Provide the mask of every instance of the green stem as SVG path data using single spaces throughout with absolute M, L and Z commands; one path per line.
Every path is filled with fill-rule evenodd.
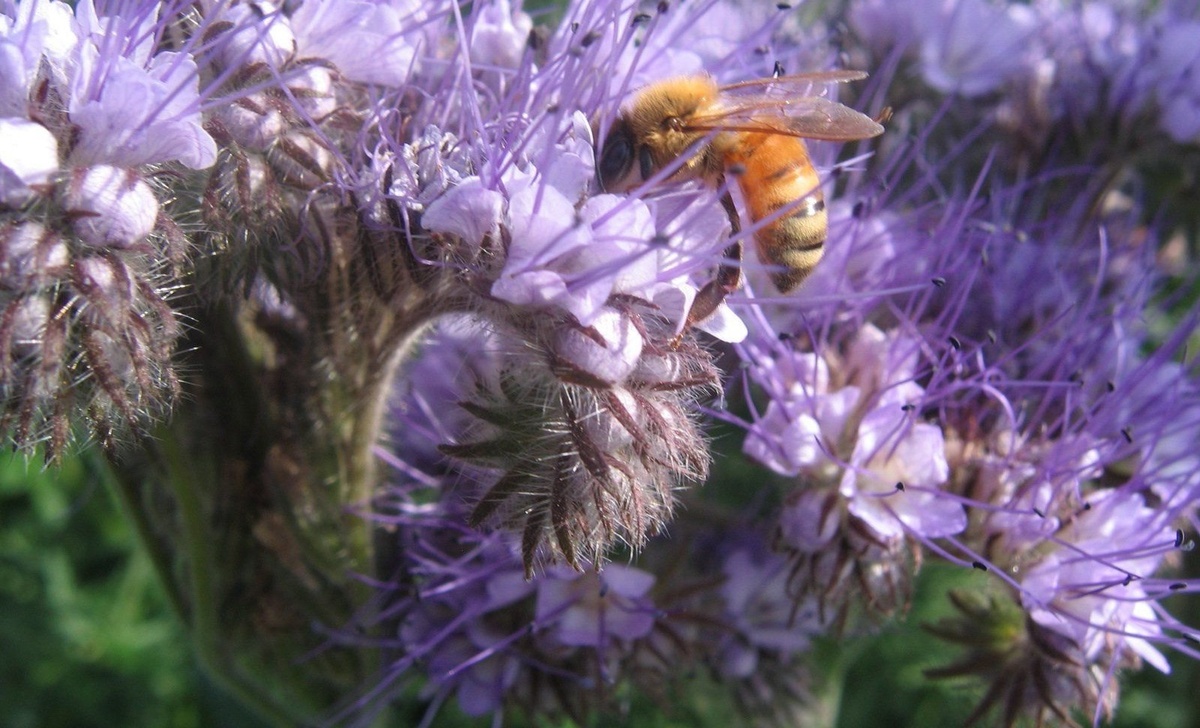
M 820 666 L 820 674 L 814 684 L 808 714 L 811 719 L 804 724 L 827 726 L 834 726 L 838 724 L 848 670 L 864 652 L 863 640 L 828 638 L 816 642 L 814 646 L 815 658 L 812 663 Z
M 278 726 L 296 726 L 305 714 L 289 708 L 264 689 L 261 681 L 245 675 L 236 658 L 231 660 L 221 647 L 222 639 L 216 617 L 218 610 L 214 559 L 209 545 L 215 542 L 209 530 L 203 504 L 199 496 L 200 483 L 195 475 L 195 464 L 185 456 L 174 437 L 168 435 L 160 441 L 161 462 L 166 466 L 168 475 L 166 479 L 176 497 L 183 526 L 184 550 L 188 557 L 192 603 L 190 626 L 197 649 L 198 658 L 207 671 L 217 682 L 267 721 Z
M 170 576 L 170 561 L 167 553 L 155 545 L 154 532 L 145 510 L 138 507 L 137 484 L 130 478 L 120 477 L 121 473 L 102 457 L 97 450 L 89 449 L 82 454 L 88 468 L 116 498 L 123 514 L 133 526 L 137 541 L 142 545 L 150 560 L 160 583 L 163 587 L 172 611 L 181 618 L 185 618 L 185 601 L 176 583 Z
M 115 490 L 166 588 L 172 605 L 193 637 L 200 662 L 212 678 L 272 724 L 288 727 L 312 722 L 362 688 L 378 670 L 378 655 L 368 649 L 329 645 L 313 624 L 339 628 L 361 619 L 372 590 L 351 575 L 374 572 L 377 546 L 388 549 L 370 520 L 350 512 L 349 507 L 367 505 L 377 483 L 374 451 L 386 411 L 386 391 L 394 371 L 433 315 L 421 289 L 403 286 L 384 299 L 353 285 L 357 263 L 330 266 L 327 296 L 319 297 L 320 287 L 280 284 L 303 314 L 285 324 L 262 314 L 254 298 L 195 296 L 185 307 L 192 325 L 179 345 L 181 368 L 189 373 L 187 390 L 169 422 L 128 452 L 107 454 Z

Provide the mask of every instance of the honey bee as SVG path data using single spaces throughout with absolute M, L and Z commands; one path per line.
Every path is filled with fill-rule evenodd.
M 739 215 L 726 186 L 727 176 L 737 182 L 760 260 L 770 267 L 772 281 L 783 294 L 793 291 L 809 274 L 821 258 L 827 233 L 827 218 L 820 182 L 803 139 L 846 141 L 866 139 L 882 134 L 884 116 L 874 119 L 824 97 L 810 94 L 815 84 L 860 80 L 867 75 L 860 71 L 834 70 L 754 80 L 722 86 L 706 75 L 671 78 L 644 87 L 622 108 L 603 141 L 596 172 L 601 186 L 608 192 L 628 191 L 661 174 L 666 183 L 697 179 L 717 190 L 725 190 L 721 200 L 730 219 L 736 241 L 740 232 Z M 708 317 L 740 283 L 741 242 L 731 244 L 716 278 L 699 292 L 688 314 L 685 328 Z

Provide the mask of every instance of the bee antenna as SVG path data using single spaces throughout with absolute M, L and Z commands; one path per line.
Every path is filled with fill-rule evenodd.
M 875 122 L 882 125 L 890 121 L 893 115 L 893 108 L 889 106 L 883 109 L 874 119 Z

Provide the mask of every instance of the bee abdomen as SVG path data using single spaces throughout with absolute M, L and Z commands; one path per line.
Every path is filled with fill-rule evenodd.
M 756 231 L 754 237 L 760 261 L 770 267 L 773 284 L 783 293 L 790 293 L 808 276 L 822 256 L 827 230 L 827 216 L 818 176 L 800 139 L 785 136 L 748 134 L 743 137 L 743 145 L 733 157 L 744 170 L 737 178 L 752 223 L 771 220 Z
M 799 202 L 789 201 L 768 211 L 764 218 L 789 205 L 794 205 L 793 211 L 783 213 L 782 217 L 758 230 L 755 236 L 759 256 L 763 263 L 771 267 L 771 280 L 781 293 L 790 293 L 810 274 L 822 257 L 827 233 L 827 216 L 822 195 L 817 191 L 805 195 Z
M 790 293 L 812 272 L 824 249 L 828 224 L 821 184 L 803 140 L 778 134 L 743 133 L 725 158 L 726 169 L 737 169 L 736 177 L 751 224 L 769 220 L 756 230 L 754 237 L 759 259 L 769 267 L 772 280 L 781 293 Z

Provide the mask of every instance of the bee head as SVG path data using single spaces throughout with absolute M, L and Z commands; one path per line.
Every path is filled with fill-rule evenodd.
M 650 149 L 647 145 L 639 143 L 628 121 L 623 116 L 618 118 L 610 129 L 601 147 L 597 167 L 597 178 L 602 189 L 608 192 L 621 192 L 631 189 L 654 174 L 655 165 Z M 636 172 L 634 166 L 635 160 L 637 164 Z

